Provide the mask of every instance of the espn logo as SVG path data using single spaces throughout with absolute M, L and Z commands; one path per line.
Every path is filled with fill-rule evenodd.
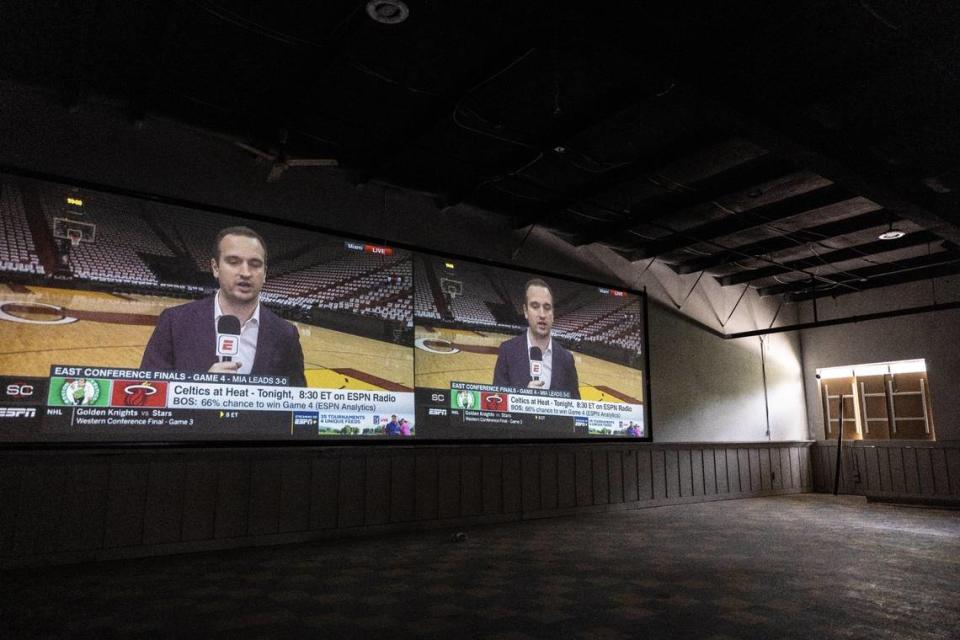
M 228 334 L 219 334 L 218 339 L 217 356 L 235 356 L 239 354 L 239 336 Z
M 32 407 L 0 407 L 0 418 L 34 418 L 37 414 L 36 408 Z
M 319 427 L 319 416 L 317 412 L 301 411 L 294 411 L 292 417 L 294 427 Z
M 443 408 L 438 408 L 432 407 L 428 409 L 428 415 L 433 416 L 446 416 L 448 413 L 447 409 Z
M 539 379 L 542 374 L 542 361 L 538 360 L 532 360 L 530 363 L 531 377 Z

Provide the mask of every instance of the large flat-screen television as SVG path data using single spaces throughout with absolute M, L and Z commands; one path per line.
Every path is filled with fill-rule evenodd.
M 275 224 L 253 223 L 231 216 L 50 183 L 4 176 L 0 182 L 0 341 L 6 346 L 0 355 L 4 418 L 0 420 L 0 436 L 7 441 L 241 439 L 326 439 L 415 436 L 412 331 L 413 276 L 410 252 Z M 233 316 L 235 326 L 223 326 L 223 316 Z M 217 243 L 218 233 L 234 228 Z
M 414 311 L 416 357 L 414 378 L 417 396 L 417 422 L 422 436 L 447 439 L 514 438 L 648 437 L 649 433 L 644 404 L 644 309 L 640 296 L 620 290 L 451 259 L 416 254 L 414 259 L 417 282 Z
M 310 229 L 151 198 L 0 174 L 0 443 L 231 441 L 331 442 L 559 438 L 650 438 L 645 388 L 644 304 L 639 294 L 338 236 Z

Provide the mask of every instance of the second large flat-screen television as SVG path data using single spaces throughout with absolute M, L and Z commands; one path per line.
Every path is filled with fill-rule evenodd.
M 415 377 L 418 427 L 422 435 L 434 438 L 553 438 L 610 437 L 646 438 L 649 434 L 644 405 L 644 308 L 640 296 L 623 291 L 468 262 L 417 255 L 415 259 Z
M 274 441 L 395 441 L 557 438 L 650 438 L 645 399 L 644 315 L 641 295 L 462 260 L 445 259 L 411 250 L 226 213 L 0 174 L 0 407 L 0 442 L 40 443 L 269 440 Z

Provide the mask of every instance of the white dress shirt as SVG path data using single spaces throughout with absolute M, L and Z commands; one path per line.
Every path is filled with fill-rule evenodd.
M 548 342 L 547 349 L 542 351 L 542 365 L 540 379 L 544 383 L 543 388 L 549 390 L 552 377 L 552 335 Z M 529 327 L 527 333 L 527 354 L 529 359 L 530 348 L 535 345 L 532 341 Z
M 236 373 L 250 374 L 255 359 L 259 332 L 260 314 L 259 300 L 256 307 L 250 318 L 241 325 L 239 352 L 237 356 L 233 357 L 233 361 L 239 361 L 242 365 Z M 219 302 L 220 291 L 218 290 L 215 300 L 214 309 L 214 321 L 216 327 L 220 317 L 224 315 Z

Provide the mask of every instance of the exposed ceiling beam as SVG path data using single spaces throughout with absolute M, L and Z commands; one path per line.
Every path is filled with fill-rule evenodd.
M 672 266 L 673 270 L 680 274 L 687 274 L 709 269 L 746 257 L 758 257 L 833 237 L 862 231 L 889 223 L 893 216 L 885 210 L 877 210 L 863 214 L 813 227 L 798 230 L 791 233 L 777 235 L 773 237 L 683 262 Z
M 950 250 L 927 255 L 873 266 L 837 274 L 844 277 L 836 279 L 836 284 L 816 285 L 807 280 L 759 288 L 758 295 L 765 296 L 785 294 L 791 302 L 854 292 L 861 290 L 927 279 L 960 272 L 960 251 Z
M 791 300 L 798 302 L 823 297 L 844 295 L 870 289 L 879 288 L 949 276 L 960 274 L 960 258 L 951 262 L 894 274 L 874 278 L 865 283 L 857 285 L 855 289 L 845 287 L 836 289 L 832 291 L 812 292 L 795 296 L 791 296 Z
M 611 226 L 596 226 L 594 230 L 578 236 L 574 243 L 578 245 L 613 239 L 640 223 L 652 219 L 663 218 L 687 208 L 770 181 L 789 174 L 797 170 L 798 166 L 795 162 L 764 154 L 705 178 L 683 185 L 684 189 L 661 194 L 632 204 L 629 219 Z
M 644 243 L 634 254 L 637 259 L 649 258 L 697 244 L 703 241 L 732 234 L 838 203 L 850 198 L 854 195 L 840 185 L 832 184 L 771 203 L 743 211 L 737 214 L 677 232 L 663 238 Z
M 887 164 L 863 151 L 871 148 L 873 140 L 857 141 L 846 138 L 836 131 L 827 130 L 818 122 L 800 117 L 792 110 L 775 110 L 745 101 L 742 97 L 729 96 L 726 100 L 703 97 L 704 102 L 735 131 L 774 152 L 793 158 L 812 171 L 850 189 L 954 243 L 960 243 L 960 208 L 957 204 L 958 193 L 937 194 L 930 190 L 914 175 L 893 164 Z
M 785 262 L 782 266 L 771 265 L 755 269 L 746 270 L 716 278 L 722 286 L 727 286 L 745 283 L 789 272 L 806 270 L 850 260 L 935 242 L 943 240 L 930 231 L 920 231 L 896 240 L 878 240 L 868 243 L 827 252 L 814 257 Z

